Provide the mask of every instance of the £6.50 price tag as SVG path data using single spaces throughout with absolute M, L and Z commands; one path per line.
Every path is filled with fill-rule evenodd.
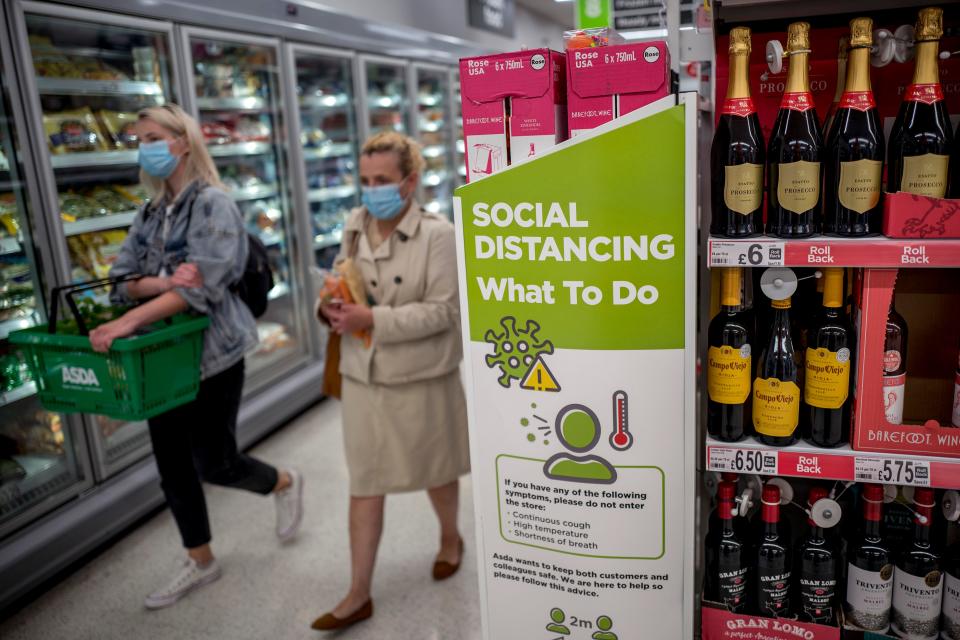
M 785 258 L 785 242 L 764 240 L 752 241 L 727 241 L 710 239 L 710 263 L 711 267 L 749 266 L 783 266 Z
M 708 466 L 711 471 L 746 473 L 766 475 L 776 475 L 778 471 L 778 453 L 752 449 L 744 449 L 724 447 L 715 447 L 711 446 L 708 450 Z
M 886 484 L 907 485 L 921 487 L 931 487 L 931 480 L 930 463 L 925 461 L 855 457 L 855 480 L 862 482 L 870 482 Z

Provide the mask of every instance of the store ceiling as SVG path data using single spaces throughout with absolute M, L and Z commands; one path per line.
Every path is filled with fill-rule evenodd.
M 570 1 L 558 2 L 555 0 L 517 0 L 517 4 L 535 13 L 548 18 L 557 23 L 567 26 L 572 26 L 574 19 L 574 9 L 575 3 Z

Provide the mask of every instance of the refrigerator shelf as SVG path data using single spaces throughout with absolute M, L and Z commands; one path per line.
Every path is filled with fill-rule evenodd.
M 16 238 L 0 238 L 0 255 L 14 254 L 22 252 L 20 241 Z
M 440 171 L 429 171 L 425 173 L 422 181 L 424 185 L 430 187 L 439 185 L 448 180 L 452 177 L 450 173 L 444 169 Z
M 233 190 L 228 193 L 237 201 L 243 201 L 263 199 L 277 196 L 279 192 L 276 185 L 262 185 L 251 187 Z
M 334 143 L 318 148 L 307 148 L 303 149 L 303 155 L 305 160 L 314 160 L 330 158 L 338 158 L 352 155 L 354 151 L 354 146 L 349 143 Z
M 14 511 L 23 500 L 32 501 L 54 493 L 60 489 L 60 485 L 66 480 L 70 482 L 69 478 L 70 474 L 61 456 L 24 455 L 15 457 L 16 461 L 24 468 L 27 473 L 26 477 L 18 481 L 0 486 L 0 515 Z
M 162 102 L 164 91 L 160 84 L 153 82 L 131 81 L 94 80 L 78 78 L 37 77 L 36 81 L 39 93 L 43 95 L 85 95 L 142 97 L 149 96 L 157 98 Z
M 38 320 L 35 312 L 29 316 L 15 318 L 4 321 L 0 321 L 0 340 L 5 339 L 11 332 L 23 329 L 31 328 L 37 324 Z
M 443 100 L 442 96 L 437 94 L 429 95 L 424 95 L 422 94 L 418 96 L 418 101 L 421 106 L 430 107 L 441 105 Z
M 207 147 L 212 157 L 228 157 L 258 155 L 262 155 L 271 152 L 272 145 L 268 142 L 250 141 L 248 142 L 241 142 L 218 145 L 210 145 Z
M 375 110 L 390 109 L 394 109 L 402 103 L 402 96 L 377 96 L 375 97 L 371 96 L 368 100 L 371 109 Z
M 134 165 L 138 164 L 138 150 L 124 150 L 119 151 L 78 152 L 66 154 L 52 155 L 50 159 L 53 169 L 102 167 L 103 166 Z
M 465 153 L 465 143 L 463 139 L 462 138 L 462 133 L 461 131 L 461 136 L 456 142 L 456 147 L 458 152 L 462 154 Z
M 421 120 L 419 124 L 420 130 L 422 132 L 426 132 L 431 133 L 439 131 L 445 126 L 445 122 L 441 120 L 439 121 L 423 121 Z
M 422 151 L 422 155 L 426 158 L 434 158 L 442 156 L 447 154 L 449 149 L 444 145 L 431 145 L 423 148 Z
M 345 94 L 335 94 L 337 95 L 315 96 L 302 97 L 300 100 L 301 107 L 307 109 L 333 109 L 347 107 L 351 105 L 351 100 L 349 96 Z
M 73 222 L 63 222 L 65 236 L 69 236 L 130 226 L 135 218 L 137 211 L 126 212 L 77 220 Z
M 269 110 L 266 99 L 255 96 L 249 96 L 247 97 L 230 97 L 220 98 L 200 97 L 196 98 L 197 108 L 202 111 L 264 111 Z
M 337 245 L 341 243 L 343 232 L 339 229 L 328 233 L 315 236 L 314 245 L 315 249 L 318 250 Z
M 340 185 L 340 186 L 309 190 L 308 197 L 309 202 L 323 202 L 336 199 L 346 198 L 352 196 L 356 193 L 356 187 L 353 185 Z
M 0 407 L 6 406 L 32 396 L 36 395 L 37 391 L 36 382 L 30 381 L 23 385 L 12 390 L 0 393 Z

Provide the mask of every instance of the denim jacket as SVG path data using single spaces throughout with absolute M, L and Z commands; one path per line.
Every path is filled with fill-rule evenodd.
M 240 361 L 258 341 L 255 321 L 248 307 L 229 287 L 242 276 L 248 255 L 248 246 L 245 229 L 238 209 L 232 198 L 220 189 L 195 182 L 186 188 L 173 206 L 164 242 L 164 219 L 169 202 L 165 200 L 144 205 L 137 214 L 110 273 L 114 277 L 137 273 L 147 276 L 158 276 L 163 270 L 169 276 L 184 262 L 196 264 L 203 278 L 203 286 L 199 288 L 175 288 L 194 312 L 208 316 L 211 324 L 205 333 L 201 368 L 202 377 L 207 378 L 223 371 Z M 130 303 L 125 283 L 115 289 L 113 297 L 115 303 Z

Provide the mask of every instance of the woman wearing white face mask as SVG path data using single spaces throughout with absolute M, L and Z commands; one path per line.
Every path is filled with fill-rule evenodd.
M 195 400 L 149 420 L 149 428 L 161 484 L 188 553 L 171 581 L 145 598 L 147 608 L 169 607 L 193 589 L 217 580 L 221 573 L 210 546 L 211 534 L 201 481 L 275 496 L 277 512 L 276 534 L 284 542 L 294 536 L 302 517 L 302 478 L 294 471 L 282 471 L 237 451 L 235 431 L 244 378 L 244 353 L 257 343 L 256 325 L 249 309 L 231 288 L 242 276 L 248 255 L 248 242 L 239 210 L 224 189 L 196 121 L 178 106 L 169 105 L 141 110 L 136 127 L 142 180 L 152 199 L 138 212 L 110 274 L 115 277 L 139 273 L 146 277 L 118 286 L 113 297 L 119 302 L 143 302 L 121 317 L 90 332 L 93 349 L 108 352 L 114 339 L 126 337 L 145 325 L 181 312 L 193 312 L 208 316 L 211 324 L 204 334 L 200 388 Z
M 343 433 L 350 480 L 350 533 L 352 582 L 347 596 L 330 612 L 314 621 L 313 629 L 330 630 L 346 627 L 372 616 L 371 581 L 382 528 L 385 494 L 426 489 L 439 521 L 439 551 L 432 571 L 435 581 L 451 577 L 460 567 L 464 547 L 458 531 L 458 478 L 469 471 L 465 401 L 458 368 L 462 358 L 454 229 L 449 220 L 423 210 L 413 198 L 424 163 L 416 141 L 391 131 L 375 135 L 364 144 L 359 161 L 363 206 L 352 212 L 345 226 L 341 257 L 351 256 L 363 279 L 370 305 L 326 303 L 319 308 L 320 318 L 341 334 L 341 354 Z M 369 348 L 353 334 L 364 329 L 373 336 Z

